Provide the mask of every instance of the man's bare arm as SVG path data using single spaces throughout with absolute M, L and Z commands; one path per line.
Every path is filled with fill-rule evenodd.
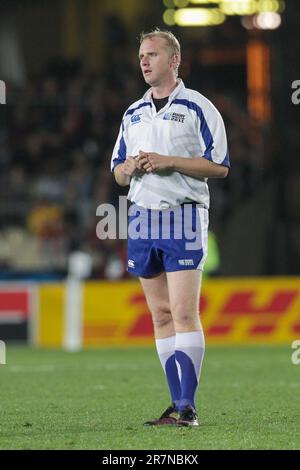
M 116 182 L 121 186 L 126 186 L 130 184 L 131 177 L 137 172 L 140 171 L 140 165 L 136 157 L 129 156 L 126 159 L 123 163 L 117 165 L 114 170 L 114 174 Z
M 171 161 L 170 167 L 173 171 L 177 171 L 189 176 L 196 178 L 225 178 L 228 174 L 229 170 L 228 167 L 212 162 L 203 157 L 194 158 L 174 157 L 170 157 Z
M 210 161 L 203 157 L 188 158 L 176 156 L 166 156 L 151 152 L 148 153 L 141 151 L 138 158 L 140 166 L 148 173 L 166 170 L 177 171 L 188 176 L 196 178 L 225 178 L 228 174 L 229 170 L 228 167 Z

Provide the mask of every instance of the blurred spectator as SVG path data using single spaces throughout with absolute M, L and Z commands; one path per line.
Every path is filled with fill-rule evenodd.
M 64 220 L 63 213 L 60 207 L 47 199 L 43 198 L 38 201 L 29 214 L 27 224 L 29 230 L 39 241 L 43 268 L 54 269 L 61 269 L 66 268 L 67 257 L 68 253 L 68 236 L 66 226 Z

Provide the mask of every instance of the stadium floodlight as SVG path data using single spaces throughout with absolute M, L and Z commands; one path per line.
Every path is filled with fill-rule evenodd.
M 276 29 L 280 26 L 281 22 L 281 17 L 278 13 L 274 12 L 267 12 L 263 13 L 260 13 L 254 17 L 254 22 L 255 26 L 259 29 L 268 29 L 272 30 Z
M 175 25 L 175 18 L 174 20 L 175 10 L 173 9 L 168 9 L 164 12 L 163 16 L 163 20 L 166 25 L 171 26 Z
M 257 12 L 278 12 L 280 9 L 280 2 L 277 0 L 259 0 L 257 7 Z
M 175 5 L 174 0 L 163 0 L 164 6 L 169 9 L 170 8 L 174 8 Z
M 254 0 L 245 0 L 241 1 L 237 0 L 236 1 L 232 0 L 225 0 L 220 3 L 220 10 L 225 14 L 229 16 L 232 15 L 237 15 L 242 16 L 247 15 L 251 15 L 257 12 L 258 5 L 256 1 Z
M 251 29 L 255 28 L 262 29 L 275 29 L 281 25 L 281 19 L 277 16 L 269 16 L 261 17 L 257 23 L 256 18 L 261 13 L 265 14 L 274 13 L 281 14 L 285 8 L 285 0 L 163 0 L 164 4 L 167 8 L 163 16 L 164 23 L 170 26 L 178 25 L 179 26 L 204 26 L 219 25 L 225 22 L 227 16 L 242 16 L 241 23 L 246 29 Z M 265 24 L 269 26 L 262 26 L 260 26 Z
M 241 23 L 244 28 L 248 30 L 253 30 L 255 27 L 253 19 L 253 16 L 243 16 L 241 19 Z
M 179 9 L 174 12 L 174 19 L 176 24 L 180 26 L 206 26 L 219 25 L 223 23 L 226 18 L 224 14 L 217 8 L 209 8 L 211 9 L 203 8 L 182 8 L 184 9 Z
M 175 6 L 179 8 L 183 8 L 187 6 L 189 4 L 189 0 L 174 0 Z
M 218 4 L 222 3 L 222 0 L 189 0 L 189 3 L 194 4 L 210 4 L 208 3 Z

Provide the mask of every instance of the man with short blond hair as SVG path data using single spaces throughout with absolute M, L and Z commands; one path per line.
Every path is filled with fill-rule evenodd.
M 144 40 L 148 39 L 161 38 L 166 40 L 167 46 L 170 50 L 170 55 L 177 54 L 181 55 L 181 49 L 180 44 L 177 38 L 171 32 L 167 31 L 162 31 L 158 28 L 153 31 L 148 33 L 141 33 L 140 38 L 140 45 L 142 44 Z
M 177 78 L 181 57 L 179 42 L 171 32 L 157 30 L 141 35 L 139 53 L 140 65 L 145 81 L 150 87 L 143 97 L 131 105 L 124 114 L 119 133 L 113 152 L 111 166 L 118 184 L 122 186 L 130 185 L 128 198 L 133 204 L 130 208 L 128 250 L 128 271 L 139 277 L 153 320 L 157 351 L 168 382 L 172 403 L 159 418 L 145 423 L 151 425 L 198 426 L 199 422 L 195 402 L 195 396 L 199 381 L 205 347 L 204 336 L 199 315 L 199 303 L 202 273 L 207 251 L 209 195 L 207 178 L 225 178 L 230 167 L 225 130 L 222 117 L 210 101 L 196 91 L 185 88 L 182 80 Z M 132 226 L 138 221 L 143 236 L 133 236 Z M 167 219 L 169 225 L 166 231 L 164 225 Z M 194 241 L 189 237 L 190 232 L 194 234 Z M 164 233 L 169 233 L 167 240 Z

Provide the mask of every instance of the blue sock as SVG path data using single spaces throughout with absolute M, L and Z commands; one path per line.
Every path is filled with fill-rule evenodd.
M 202 363 L 205 350 L 205 343 L 202 329 L 201 331 L 196 331 L 185 333 L 176 333 L 176 345 L 175 356 L 180 368 L 181 374 L 181 393 L 180 402 L 178 407 L 179 411 L 183 411 L 188 405 L 192 405 L 195 409 L 195 396 L 200 377 Z
M 179 377 L 178 369 L 175 358 L 175 342 L 176 336 L 166 338 L 162 339 L 156 339 L 156 346 L 160 361 L 166 375 L 168 383 L 172 401 L 175 404 L 176 410 L 179 404 L 181 395 L 181 389 Z

